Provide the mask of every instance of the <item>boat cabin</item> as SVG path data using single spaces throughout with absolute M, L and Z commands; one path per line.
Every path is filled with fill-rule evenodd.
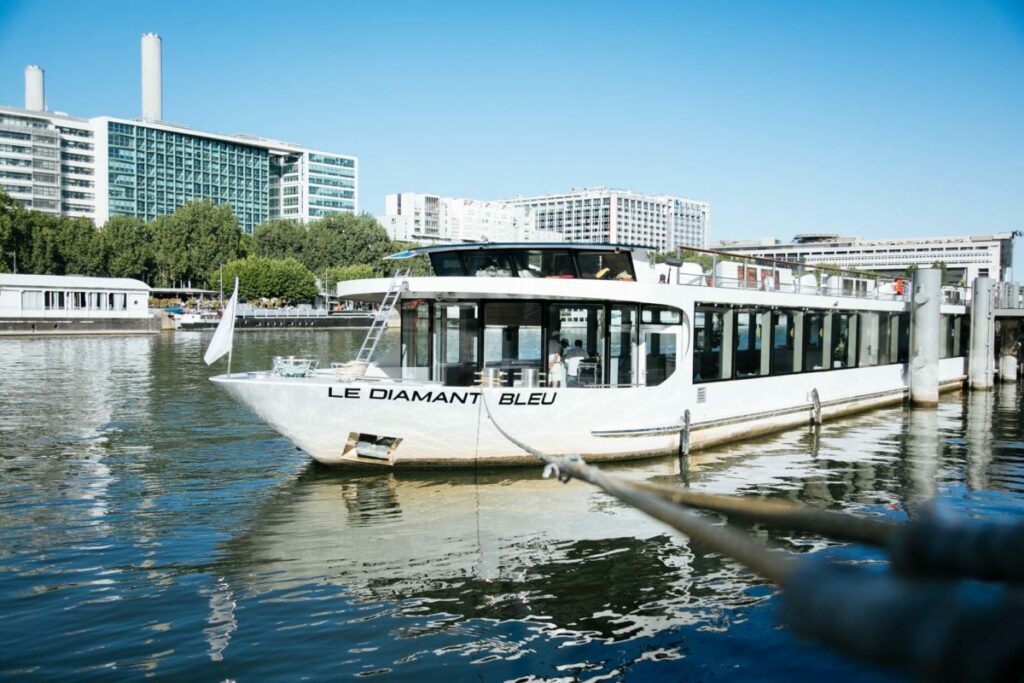
M 8 319 L 137 319 L 148 318 L 149 286 L 138 280 L 123 278 L 21 274 L 0 274 L 0 317 Z

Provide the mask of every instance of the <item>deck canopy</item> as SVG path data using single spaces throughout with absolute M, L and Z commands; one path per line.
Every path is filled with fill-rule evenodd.
M 634 252 L 643 248 L 621 245 L 566 243 L 462 243 L 449 245 L 435 245 L 416 248 L 390 255 L 386 259 L 399 260 L 425 255 L 429 258 L 435 274 L 440 277 L 507 277 L 573 279 L 596 279 L 633 281 L 637 279 L 634 263 Z M 640 252 L 643 256 L 646 262 L 646 253 Z

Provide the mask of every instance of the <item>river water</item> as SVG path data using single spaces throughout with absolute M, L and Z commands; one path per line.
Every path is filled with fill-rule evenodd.
M 542 480 L 539 469 L 405 474 L 357 474 L 320 468 L 215 388 L 200 357 L 211 334 L 195 332 L 154 336 L 0 340 L 0 643 L 0 678 L 160 677 L 244 680 L 369 677 L 392 679 L 641 680 L 899 680 L 898 676 L 853 662 L 804 642 L 777 626 L 775 593 L 768 584 L 584 484 Z M 609 468 L 629 477 L 684 484 L 703 491 L 765 496 L 901 519 L 928 499 L 957 513 L 992 517 L 1024 514 L 1024 448 L 1020 394 L 1012 387 L 986 393 L 946 395 L 937 411 L 889 408 L 825 425 L 817 435 L 805 428 L 693 456 L 685 469 L 673 458 Z M 241 332 L 236 338 L 235 369 L 268 368 L 272 356 L 284 353 L 339 360 L 353 356 L 362 332 Z M 803 536 L 754 530 L 784 548 L 866 561 L 879 559 L 871 552 Z

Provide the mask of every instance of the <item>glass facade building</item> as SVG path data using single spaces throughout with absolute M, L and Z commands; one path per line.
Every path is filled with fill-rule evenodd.
M 270 155 L 268 149 L 215 138 L 188 134 L 129 122 L 108 121 L 108 186 L 109 214 L 134 216 L 146 221 L 168 214 L 189 201 L 207 199 L 218 205 L 229 204 L 244 232 L 251 233 L 256 225 L 269 219 Z

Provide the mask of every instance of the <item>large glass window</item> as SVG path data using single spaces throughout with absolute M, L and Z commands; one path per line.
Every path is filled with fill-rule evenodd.
M 28 290 L 22 292 L 21 298 L 22 302 L 22 310 L 27 311 L 41 310 L 44 308 L 43 293 L 41 290 Z
M 497 368 L 506 374 L 506 383 L 510 384 L 521 378 L 523 369 L 531 368 L 547 373 L 546 363 L 542 363 L 541 304 L 529 302 L 493 302 L 484 304 L 484 368 Z
M 513 253 L 519 277 L 566 278 L 576 278 L 576 270 L 570 253 L 565 250 L 518 250 Z
M 808 312 L 803 315 L 803 328 L 802 371 L 806 372 L 824 369 L 824 333 L 825 315 L 821 313 L 814 313 Z
M 567 386 L 584 386 L 604 384 L 603 369 L 605 352 L 604 319 L 604 307 L 597 305 L 552 304 L 549 308 L 549 323 L 550 336 L 558 338 L 562 361 L 565 366 Z
M 771 351 L 771 374 L 776 375 L 791 374 L 794 370 L 794 356 L 796 341 L 795 334 L 795 314 L 791 311 L 779 311 L 772 314 Z
M 480 250 L 476 252 L 462 252 L 466 271 L 466 275 L 480 277 L 511 277 L 513 273 L 508 252 Z
M 430 310 L 429 303 L 419 300 L 403 301 L 401 312 L 401 363 L 403 379 L 428 380 L 430 371 Z
M 477 306 L 473 304 L 456 304 L 436 303 L 435 308 L 434 319 L 434 366 L 433 377 L 450 386 L 469 386 L 474 384 L 477 370 L 478 338 L 478 327 Z
M 439 253 L 431 253 L 429 256 L 434 273 L 438 276 L 445 277 L 460 276 L 464 275 L 464 269 L 460 258 L 458 252 L 441 252 Z
M 850 368 L 856 366 L 856 345 L 857 337 L 856 318 L 855 314 L 835 312 L 831 314 L 831 361 L 833 369 Z
M 723 344 L 725 323 L 725 312 L 720 309 L 699 307 L 695 310 L 694 319 L 694 325 L 693 378 L 694 382 L 703 382 L 724 379 L 727 371 L 725 355 L 727 347 Z
M 611 307 L 609 326 L 609 378 L 608 383 L 614 385 L 631 385 L 635 383 L 636 359 L 634 351 L 637 337 L 637 310 L 635 306 L 616 305 Z
M 745 310 L 735 312 L 735 335 L 734 352 L 735 376 L 739 378 L 757 376 L 761 374 L 762 339 L 763 335 L 762 327 L 766 314 L 762 312 Z
M 631 257 L 627 252 L 615 251 L 597 251 L 595 252 L 577 252 L 577 260 L 581 277 L 587 279 L 602 279 L 631 281 L 635 280 Z

